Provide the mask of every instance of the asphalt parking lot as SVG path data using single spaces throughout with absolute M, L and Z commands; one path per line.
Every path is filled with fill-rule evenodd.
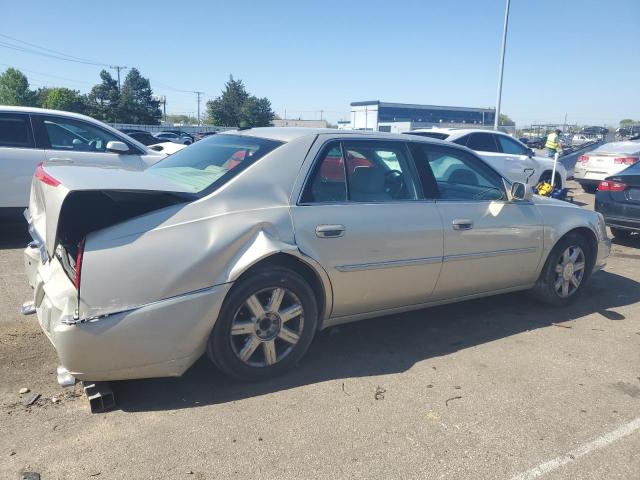
M 640 478 L 640 240 L 637 235 L 624 244 L 615 242 L 606 270 L 595 274 L 580 300 L 570 308 L 557 310 L 541 307 L 521 292 L 356 323 L 320 333 L 298 369 L 282 378 L 259 384 L 239 384 L 223 378 L 203 358 L 181 378 L 121 382 L 115 385 L 119 406 L 114 412 L 92 415 L 79 387 L 65 391 L 55 381 L 56 356 L 33 316 L 21 317 L 17 308 L 32 295 L 22 269 L 21 249 L 27 240 L 22 227 L 0 227 L 0 457 L 0 478 L 15 479 L 21 471 L 39 472 L 43 479 L 256 478 L 319 478 L 612 479 Z M 575 202 L 592 209 L 593 198 L 575 185 Z M 36 393 L 41 396 L 30 406 L 25 405 Z M 30 390 L 26 395 L 17 393 L 24 387 Z

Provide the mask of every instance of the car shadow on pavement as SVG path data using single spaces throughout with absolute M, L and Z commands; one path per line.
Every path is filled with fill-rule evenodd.
M 22 220 L 8 222 L 4 221 L 0 222 L 0 248 L 24 248 L 32 240 L 28 232 L 28 227 L 26 221 Z
M 114 383 L 119 408 L 128 412 L 169 410 L 220 404 L 332 380 L 383 375 L 405 372 L 417 363 L 530 330 L 547 327 L 573 328 L 575 324 L 565 323 L 596 312 L 611 320 L 620 320 L 626 318 L 612 309 L 640 301 L 640 283 L 622 276 L 604 271 L 594 275 L 580 299 L 569 308 L 557 309 L 541 306 L 523 293 L 508 294 L 358 322 L 319 332 L 306 355 L 296 369 L 276 379 L 257 383 L 242 383 L 228 379 L 216 370 L 204 356 L 181 377 L 125 381 Z

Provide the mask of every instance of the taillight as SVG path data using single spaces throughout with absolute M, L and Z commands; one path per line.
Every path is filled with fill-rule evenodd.
M 51 186 L 56 187 L 61 183 L 45 171 L 43 166 L 43 162 L 40 162 L 37 167 L 34 175 L 37 179 L 46 184 Z
M 624 157 L 618 157 L 614 158 L 614 164 L 631 165 L 632 165 L 636 163 L 640 160 L 640 157 L 636 156 L 628 156 Z
M 612 181 L 608 180 L 604 180 L 599 183 L 597 189 L 600 191 L 608 191 L 617 192 L 626 190 L 627 185 L 621 182 Z
M 588 163 L 589 159 L 589 157 L 585 155 L 581 155 L 578 159 L 578 162 L 583 163 Z
M 81 277 L 81 272 L 84 250 L 85 244 L 85 240 L 83 239 L 78 243 L 78 247 L 76 255 L 75 270 L 74 284 L 77 290 L 79 289 Z

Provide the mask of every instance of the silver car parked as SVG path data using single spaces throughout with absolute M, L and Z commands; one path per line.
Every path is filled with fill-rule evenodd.
M 219 369 L 239 379 L 257 380 L 276 375 L 294 366 L 306 352 L 317 330 L 352 321 L 527 288 L 547 304 L 565 306 L 577 297 L 592 272 L 603 267 L 610 248 L 602 215 L 560 201 L 532 196 L 525 184 L 511 184 L 468 148 L 427 138 L 354 131 L 266 128 L 230 132 L 211 136 L 143 171 L 46 164 L 35 173 L 27 216 L 34 241 L 25 251 L 25 263 L 39 321 L 58 352 L 64 383 L 70 378 L 95 381 L 181 375 L 205 352 Z

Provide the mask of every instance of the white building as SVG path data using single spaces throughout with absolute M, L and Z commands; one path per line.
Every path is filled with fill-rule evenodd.
M 411 130 L 416 128 L 443 127 L 489 128 L 493 126 L 495 117 L 495 109 L 428 105 L 390 103 L 377 100 L 371 101 L 351 102 L 351 109 L 350 128 L 360 130 L 382 131 L 399 133 Z

